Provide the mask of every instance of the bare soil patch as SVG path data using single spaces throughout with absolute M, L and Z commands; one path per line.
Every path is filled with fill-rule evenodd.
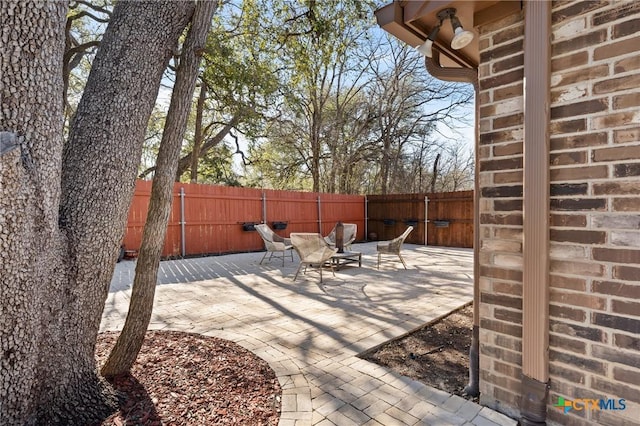
M 117 376 L 110 381 L 120 395 L 120 410 L 103 422 L 102 426 L 147 425 L 277 425 L 279 420 L 281 389 L 274 372 L 265 361 L 235 343 L 216 338 L 187 333 L 167 331 L 150 331 L 147 335 L 137 361 L 130 375 Z M 98 365 L 104 362 L 119 333 L 108 332 L 99 334 L 96 349 Z
M 429 324 L 401 338 L 391 341 L 364 355 L 364 359 L 387 367 L 400 374 L 455 395 L 477 402 L 477 398 L 468 397 L 463 391 L 469 380 L 469 351 L 472 337 L 473 321 L 473 309 L 471 304 L 435 322 Z

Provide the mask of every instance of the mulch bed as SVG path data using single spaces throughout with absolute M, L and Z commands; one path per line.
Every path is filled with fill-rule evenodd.
M 425 326 L 401 338 L 388 342 L 375 350 L 364 355 L 364 359 L 387 367 L 400 374 L 455 395 L 477 402 L 477 398 L 468 397 L 463 391 L 469 380 L 469 351 L 472 337 L 473 319 L 473 306 L 469 305 L 452 313 L 440 320 Z
M 107 426 L 142 425 L 277 425 L 279 420 L 281 389 L 275 374 L 266 362 L 235 343 L 221 339 L 186 333 L 167 331 L 152 331 L 147 333 L 145 341 L 131 374 L 116 377 L 110 382 L 121 395 L 120 410 L 101 424 Z M 118 333 L 108 332 L 99 334 L 96 349 L 96 357 L 99 366 L 104 362 L 117 337 Z

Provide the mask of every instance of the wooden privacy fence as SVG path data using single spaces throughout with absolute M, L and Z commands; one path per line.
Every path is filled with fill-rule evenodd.
M 473 247 L 473 191 L 461 191 L 456 192 L 417 194 L 367 195 L 368 238 L 382 240 L 391 239 L 401 234 L 409 224 L 414 226 L 414 230 L 405 241 L 409 243 L 456 247 Z
M 173 190 L 173 202 L 162 256 L 166 257 L 229 253 L 259 250 L 263 248 L 262 240 L 251 224 L 266 223 L 280 235 L 287 236 L 292 232 L 319 232 L 326 236 L 338 221 L 358 224 L 357 241 L 365 240 L 365 196 L 269 190 L 196 184 L 176 183 Z M 136 250 L 140 247 L 151 191 L 151 181 L 137 181 L 134 197 L 130 208 L 127 228 L 123 243 L 126 249 Z
M 414 230 L 407 239 L 407 243 L 457 247 L 473 247 L 473 191 L 421 194 L 370 195 L 366 196 L 284 191 L 196 184 L 176 183 L 173 190 L 173 202 L 162 257 L 188 256 L 262 250 L 263 246 L 260 236 L 252 228 L 253 224 L 266 223 L 280 235 L 287 236 L 292 232 L 318 232 L 326 236 L 338 221 L 357 224 L 357 240 L 388 240 L 400 235 L 408 225 L 414 225 Z M 134 197 L 129 212 L 128 224 L 123 243 L 128 250 L 139 250 L 151 192 L 151 181 L 137 181 Z

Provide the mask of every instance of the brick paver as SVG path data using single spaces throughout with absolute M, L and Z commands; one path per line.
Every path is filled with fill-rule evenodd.
M 354 244 L 352 249 L 362 252 L 362 268 L 346 267 L 333 274 L 325 273 L 323 285 L 319 283 L 317 271 L 311 270 L 292 281 L 298 260 L 286 262 L 284 267 L 277 261 L 258 265 L 263 253 L 249 253 L 161 262 L 153 314 L 150 328 L 180 330 L 214 336 L 234 341 L 267 361 L 275 372 L 283 389 L 280 425 L 353 425 L 474 424 L 516 425 L 516 421 L 491 410 L 399 375 L 385 368 L 362 360 L 358 355 L 386 341 L 400 336 L 471 301 L 473 292 L 472 250 L 406 245 L 403 254 L 409 268 L 404 270 L 400 262 L 385 261 L 377 270 L 374 243 Z M 103 316 L 101 330 L 116 330 L 122 327 L 128 306 L 136 262 L 126 261 L 117 265 Z

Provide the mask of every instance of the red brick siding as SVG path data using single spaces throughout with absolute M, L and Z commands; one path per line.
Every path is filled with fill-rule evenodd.
M 566 1 L 553 3 L 552 27 L 550 171 L 550 330 L 549 367 L 551 388 L 548 415 L 549 424 L 633 424 L 640 416 L 640 109 L 639 2 Z M 480 29 L 480 148 L 478 153 L 481 200 L 480 207 L 481 371 L 481 402 L 513 416 L 518 416 L 521 365 L 522 205 L 523 105 L 522 72 L 523 18 L 520 13 Z M 627 408 L 621 411 L 570 411 L 567 415 L 552 407 L 559 395 L 568 398 L 626 398 Z
M 516 417 L 520 396 L 520 382 L 522 355 L 522 206 L 523 186 L 522 175 L 523 153 L 523 68 L 522 51 L 524 39 L 522 16 L 513 16 L 505 19 L 498 25 L 481 29 L 481 44 L 484 48 L 480 53 L 482 63 L 479 69 L 480 97 L 480 149 L 478 153 L 480 188 L 480 291 L 480 328 L 481 402 Z

